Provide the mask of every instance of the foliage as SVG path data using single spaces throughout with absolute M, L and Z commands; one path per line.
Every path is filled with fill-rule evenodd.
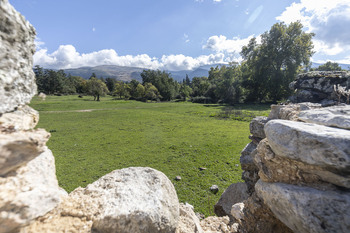
M 258 44 L 256 38 L 252 38 L 247 46 L 243 46 L 241 53 L 244 60 L 242 64 L 243 80 L 243 85 L 247 92 L 247 99 L 251 101 L 257 101 L 270 100 L 275 101 L 288 97 L 290 93 L 288 86 L 302 67 L 302 65 L 307 66 L 313 53 L 313 45 L 311 40 L 314 35 L 313 33 L 307 33 L 302 30 L 303 25 L 299 22 L 295 22 L 288 25 L 281 23 L 277 23 L 272 26 L 270 30 L 261 35 L 261 44 Z
M 207 95 L 219 102 L 224 103 L 232 104 L 240 102 L 241 94 L 242 93 L 241 86 L 241 78 L 242 76 L 240 67 L 234 64 L 230 64 L 229 66 L 222 66 L 221 68 L 215 67 L 217 68 L 210 68 L 209 75 L 208 79 L 211 85 L 209 89 L 212 92 L 207 92 Z
M 103 96 L 108 93 L 108 89 L 105 83 L 102 81 L 94 77 L 92 77 L 87 81 L 86 86 L 86 93 L 89 95 L 93 96 L 95 101 L 100 101 L 100 96 Z
M 161 100 L 167 101 L 172 100 L 174 99 L 177 93 L 177 82 L 172 79 L 174 78 L 171 78 L 170 74 L 164 71 L 156 70 L 144 70 L 141 74 L 143 84 L 147 83 L 151 83 L 152 84 L 156 87 L 159 92 L 161 96 Z
M 337 63 L 335 62 L 331 62 L 329 61 L 325 63 L 326 64 L 321 65 L 318 67 L 312 70 L 319 71 L 340 71 L 342 70 L 341 66 Z
M 249 141 L 249 123 L 244 121 L 224 120 L 209 116 L 214 113 L 221 112 L 224 107 L 220 105 L 203 105 L 186 102 L 144 103 L 135 101 L 113 100 L 113 97 L 101 97 L 101 102 L 92 101 L 90 97 L 81 99 L 76 96 L 48 96 L 45 102 L 36 97 L 32 100 L 31 106 L 40 112 L 40 121 L 38 126 L 52 132 L 48 145 L 55 157 L 59 185 L 69 192 L 80 186 L 84 187 L 106 174 L 116 169 L 134 166 L 152 167 L 163 172 L 173 182 L 180 201 L 194 205 L 196 211 L 208 215 L 212 214 L 212 210 L 208 210 L 208 197 L 212 208 L 220 197 L 223 191 L 232 183 L 241 181 L 241 169 L 239 163 L 240 152 Z M 251 106 L 239 105 L 239 109 L 250 111 L 268 109 L 268 106 Z M 218 185 L 220 190 L 217 194 L 213 194 L 208 190 L 212 184 Z M 182 177 L 181 181 L 173 180 L 178 175 Z M 198 167 L 206 167 L 208 170 L 200 171 Z M 90 109 L 90 112 L 80 110 Z

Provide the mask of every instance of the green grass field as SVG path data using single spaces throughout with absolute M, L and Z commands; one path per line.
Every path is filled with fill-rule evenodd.
M 207 105 L 184 102 L 146 103 L 133 101 L 115 100 L 110 97 L 103 97 L 101 102 L 92 101 L 92 97 L 79 98 L 75 96 L 48 96 L 44 102 L 35 96 L 30 105 L 40 112 L 40 121 L 37 128 L 44 128 L 52 134 L 47 146 L 52 150 L 56 160 L 57 174 L 60 186 L 69 192 L 80 186 L 84 187 L 106 174 L 114 170 L 133 166 L 152 167 L 166 174 L 173 183 L 175 187 L 180 201 L 189 203 L 195 206 L 195 211 L 208 215 L 213 215 L 213 206 L 227 187 L 232 183 L 241 181 L 241 170 L 239 160 L 240 152 L 249 141 L 249 120 L 255 115 L 267 115 L 269 105 L 240 105 L 232 107 L 216 105 Z M 217 194 L 213 194 L 208 190 L 212 184 L 218 185 L 220 190 Z M 181 176 L 181 181 L 175 181 L 175 176 Z M 206 170 L 200 171 L 199 167 L 206 167 Z

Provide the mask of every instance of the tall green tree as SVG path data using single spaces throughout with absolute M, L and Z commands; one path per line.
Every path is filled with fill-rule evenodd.
M 243 78 L 243 84 L 248 93 L 248 100 L 255 101 L 271 100 L 276 101 L 288 97 L 291 93 L 288 87 L 290 82 L 293 81 L 296 75 L 303 66 L 307 66 L 310 62 L 310 59 L 313 54 L 313 45 L 311 40 L 314 35 L 313 33 L 307 33 L 302 30 L 302 25 L 299 21 L 287 25 L 283 23 L 277 23 L 272 26 L 270 30 L 261 35 L 261 44 L 258 44 L 256 38 L 252 38 L 247 46 L 243 46 L 241 53 L 244 60 L 242 64 Z
M 173 80 L 173 78 L 169 75 L 171 74 L 164 71 L 156 70 L 144 70 L 141 74 L 143 85 L 145 85 L 145 83 L 150 83 L 154 85 L 157 89 L 162 97 L 162 100 L 168 101 L 174 99 L 177 94 L 176 85 L 177 82 Z
M 88 95 L 90 95 L 94 96 L 94 100 L 99 101 L 100 101 L 100 96 L 103 96 L 108 93 L 108 89 L 105 83 L 98 79 L 94 77 L 92 77 L 87 81 L 86 86 L 86 91 Z

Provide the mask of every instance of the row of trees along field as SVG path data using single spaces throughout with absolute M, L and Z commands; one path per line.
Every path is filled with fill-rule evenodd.
M 257 102 L 270 101 L 275 102 L 287 98 L 291 93 L 288 87 L 298 73 L 310 70 L 310 59 L 313 54 L 312 38 L 315 34 L 303 32 L 301 22 L 295 22 L 288 25 L 281 23 L 275 23 L 270 30 L 261 35 L 261 43 L 257 43 L 257 38 L 252 38 L 248 45 L 242 47 L 241 54 L 243 60 L 240 64 L 232 63 L 225 66 L 211 68 L 207 77 L 194 77 L 191 81 L 187 75 L 182 82 L 177 82 L 172 78 L 170 73 L 158 70 L 145 70 L 141 73 L 142 83 L 136 80 L 126 83 L 110 78 L 98 78 L 93 73 L 88 81 L 76 76 L 67 75 L 61 70 L 57 71 L 44 69 L 39 66 L 34 67 L 39 92 L 50 94 L 84 94 L 94 96 L 96 101 L 105 94 L 110 94 L 122 99 L 149 100 L 157 100 L 166 101 L 191 98 L 192 102 L 219 103 L 232 104 L 242 102 Z M 323 66 L 318 69 L 333 70 L 341 69 L 337 63 L 327 63 Z

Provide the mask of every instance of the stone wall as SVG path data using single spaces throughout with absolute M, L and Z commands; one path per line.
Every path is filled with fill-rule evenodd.
M 325 106 L 335 104 L 338 100 L 338 99 L 334 91 L 334 85 L 339 85 L 349 90 L 350 90 L 350 71 L 337 71 L 333 72 L 329 71 L 314 71 L 312 72 L 304 73 L 299 75 L 295 81 L 290 84 L 290 89 L 294 90 L 294 94 L 290 97 L 290 101 L 294 103 L 307 102 L 320 103 Z M 341 100 L 345 103 L 345 97 Z
M 241 232 L 350 232 L 350 105 L 340 105 L 329 107 L 323 107 L 319 104 L 301 103 L 286 105 L 273 105 L 269 117 L 258 117 L 251 122 L 250 126 L 252 142 L 247 145 L 242 152 L 241 163 L 244 171 L 242 177 L 246 182 L 251 196 L 244 202 L 243 215 L 240 227 Z

